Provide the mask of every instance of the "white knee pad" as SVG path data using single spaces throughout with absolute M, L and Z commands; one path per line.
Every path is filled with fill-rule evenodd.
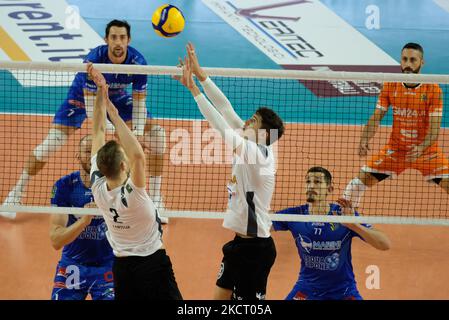
M 52 128 L 49 132 L 45 140 L 38 146 L 34 150 L 34 155 L 38 161 L 42 162 L 46 162 L 50 155 L 64 145 L 65 145 L 68 139 L 68 135 L 58 129 Z
M 92 120 L 93 118 L 93 111 L 96 98 L 96 95 L 94 94 L 88 94 L 84 96 L 85 103 L 86 117 Z
M 161 155 L 165 153 L 166 147 L 166 136 L 165 129 L 159 125 L 153 125 L 150 130 L 150 131 L 145 134 L 145 139 L 148 145 L 149 145 L 150 151 L 151 153 L 157 155 Z
M 368 187 L 357 177 L 356 177 L 347 185 L 345 190 L 344 193 L 344 197 L 346 200 L 350 200 L 352 203 L 353 207 L 358 207 L 360 203 L 360 201 L 364 193 Z

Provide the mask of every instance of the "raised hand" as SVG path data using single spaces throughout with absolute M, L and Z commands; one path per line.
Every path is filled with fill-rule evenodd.
M 198 58 L 196 54 L 195 49 L 192 43 L 189 42 L 186 47 L 189 60 L 191 61 L 191 69 L 193 73 L 198 79 L 198 80 L 202 81 L 206 80 L 207 76 L 206 74 L 199 64 Z
M 348 216 L 355 216 L 355 210 L 352 206 L 352 202 L 349 200 L 343 198 L 339 198 L 336 202 L 339 204 L 342 209 L 342 211 L 343 215 Z M 342 223 L 342 225 L 347 227 L 350 228 L 351 228 L 353 224 Z
M 338 203 L 343 210 L 343 214 L 346 215 L 355 215 L 355 211 L 353 207 L 352 206 L 352 202 L 349 200 L 343 198 L 339 198 L 336 202 Z
M 183 71 L 182 82 L 190 91 L 195 85 L 195 83 L 193 78 L 192 67 L 192 61 L 188 58 L 190 57 L 185 57 L 184 62 Z
M 173 76 L 172 78 L 176 79 L 177 80 L 184 86 L 191 91 L 192 95 L 195 96 L 199 95 L 201 93 L 195 82 L 193 78 L 193 63 L 192 59 L 189 58 L 189 54 L 183 60 L 179 57 L 179 63 L 178 67 L 182 67 L 182 75 L 180 76 Z
M 183 85 L 185 86 L 186 85 L 182 82 L 183 78 L 182 80 L 182 75 L 175 75 L 173 76 L 172 77 L 172 78 L 178 81 Z M 182 68 L 184 66 L 184 62 L 179 56 L 178 60 L 179 62 L 177 66 L 178 68 Z
M 104 77 L 100 71 L 95 68 L 94 67 L 92 63 L 88 63 L 87 66 L 87 72 L 91 80 L 94 81 L 94 82 L 98 88 L 102 88 L 102 87 L 106 86 L 106 81 Z

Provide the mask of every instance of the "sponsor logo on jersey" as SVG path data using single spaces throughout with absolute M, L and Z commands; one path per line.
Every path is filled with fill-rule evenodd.
M 424 110 L 420 110 L 418 113 L 418 110 L 406 108 L 402 108 L 393 106 L 393 113 L 395 116 L 408 117 L 422 117 L 426 115 L 426 111 Z
M 339 253 L 335 252 L 330 255 L 325 257 L 319 256 L 314 256 L 304 255 L 304 263 L 307 268 L 309 268 L 324 271 L 333 271 L 337 269 L 340 261 L 340 257 Z
M 338 223 L 330 223 L 330 227 L 331 231 L 336 231 L 340 226 L 340 224 Z
M 88 225 L 78 237 L 78 239 L 85 240 L 95 240 L 100 241 L 105 239 L 106 237 L 107 226 L 105 222 L 102 223 L 98 225 Z
M 331 250 L 329 251 L 340 250 L 341 248 L 341 243 L 343 243 L 339 240 L 340 241 L 313 241 L 312 246 L 313 250 Z
M 57 191 L 57 187 L 58 186 L 54 185 L 51 192 L 51 198 L 53 199 L 55 196 Z

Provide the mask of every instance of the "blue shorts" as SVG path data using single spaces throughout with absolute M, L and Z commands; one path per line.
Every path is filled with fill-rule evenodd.
M 363 300 L 363 299 L 357 289 L 358 288 L 353 288 L 343 289 L 343 290 L 330 293 L 324 293 L 314 292 L 313 290 L 309 290 L 295 286 L 285 299 L 286 300 Z
M 51 298 L 53 300 L 84 300 L 90 293 L 92 300 L 114 300 L 114 286 L 112 269 L 113 261 L 113 260 L 99 266 L 89 266 L 69 263 L 64 261 L 60 261 L 57 266 Z
M 87 116 L 84 101 L 84 99 L 82 98 L 73 99 L 67 98 L 61 105 L 55 114 L 53 121 L 54 124 L 62 125 L 72 127 L 81 128 L 82 125 Z M 111 102 L 115 105 L 119 112 L 120 117 L 126 122 L 132 120 L 132 116 L 133 102 L 132 95 L 126 94 L 122 95 L 118 95 L 110 96 Z M 147 111 L 147 118 L 151 118 L 151 114 Z

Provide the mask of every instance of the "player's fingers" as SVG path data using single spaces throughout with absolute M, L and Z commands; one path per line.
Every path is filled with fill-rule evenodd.
M 189 48 L 188 51 L 189 57 L 194 58 L 195 58 L 195 53 L 193 48 Z
M 344 207 L 344 203 L 339 199 L 336 201 L 337 203 L 338 204 L 342 207 Z
M 351 205 L 351 201 L 343 198 L 339 198 L 337 201 L 337 203 L 338 203 L 344 207 L 350 207 Z
M 190 77 L 192 68 L 191 67 L 191 61 L 192 60 L 188 59 L 186 61 L 186 67 L 188 74 L 189 78 Z
M 189 42 L 187 45 L 187 49 L 189 53 L 194 53 L 194 49 L 193 44 Z
M 182 72 L 183 76 L 185 76 L 186 70 L 186 65 L 184 64 L 184 60 L 182 60 Z
M 197 59 L 195 48 L 192 43 L 191 46 L 191 51 L 192 55 L 196 58 L 194 59 Z
M 192 60 L 190 56 L 189 57 L 187 61 L 188 66 L 189 70 L 192 70 Z

